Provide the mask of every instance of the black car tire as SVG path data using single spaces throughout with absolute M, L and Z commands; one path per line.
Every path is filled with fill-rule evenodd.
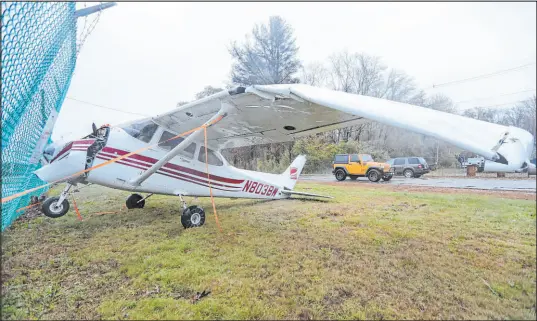
M 403 175 L 407 178 L 412 178 L 414 175 L 414 171 L 411 169 L 405 169 L 403 173 Z
M 381 174 L 378 170 L 375 169 L 371 169 L 368 173 L 367 175 L 368 179 L 372 182 L 377 182 L 381 179 L 382 175 Z
M 347 175 L 343 169 L 337 169 L 334 174 L 335 174 L 335 176 L 336 180 L 340 181 L 344 181 L 345 180 Z

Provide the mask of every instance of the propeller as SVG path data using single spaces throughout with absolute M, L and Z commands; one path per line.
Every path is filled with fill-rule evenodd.
M 93 135 L 97 136 L 97 130 L 98 130 L 95 124 L 96 123 L 92 123 L 92 125 Z

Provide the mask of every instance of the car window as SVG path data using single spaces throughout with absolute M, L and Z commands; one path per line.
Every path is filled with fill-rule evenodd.
M 362 158 L 361 156 L 363 162 L 372 162 L 374 161 L 371 155 L 365 154 L 363 156 L 362 154 Z
M 215 152 L 210 149 L 206 149 L 208 150 L 208 154 L 207 161 L 209 165 L 219 166 L 223 166 L 223 161 L 217 156 Z M 204 146 L 200 146 L 199 156 L 198 157 L 198 161 L 205 163 L 206 161 L 205 151 L 205 147 Z
M 350 161 L 353 162 L 359 162 L 359 158 L 357 154 L 352 154 L 350 158 Z
M 395 159 L 394 164 L 395 165 L 404 165 L 405 163 L 405 159 L 399 158 L 397 159 Z
M 334 163 L 339 164 L 347 164 L 348 162 L 348 155 L 336 155 L 335 158 Z
M 427 163 L 425 159 L 423 158 L 419 158 L 419 160 L 421 164 L 426 165 Z
M 409 158 L 408 161 L 409 164 L 420 164 L 419 160 L 417 159 L 419 158 Z
M 392 165 L 394 164 L 394 159 L 388 159 L 390 160 L 386 161 L 387 164 Z

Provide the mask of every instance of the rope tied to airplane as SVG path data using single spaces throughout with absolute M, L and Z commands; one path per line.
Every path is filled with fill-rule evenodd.
M 220 225 L 218 218 L 212 190 L 211 182 L 208 164 L 207 129 L 209 127 L 220 121 L 226 115 L 221 115 L 210 122 L 177 135 L 161 142 L 141 148 L 132 152 L 122 155 L 99 164 L 49 183 L 33 188 L 2 198 L 2 204 L 9 201 L 39 190 L 58 183 L 72 177 L 76 177 L 80 175 L 91 171 L 111 164 L 133 155 L 139 154 L 144 151 L 157 146 L 160 144 L 191 134 L 199 130 L 203 129 L 204 133 L 206 164 L 206 168 L 212 205 L 215 219 L 220 232 L 223 231 Z M 71 194 L 73 201 L 75 211 L 79 220 L 83 220 L 73 197 Z M 40 202 L 24 207 L 20 208 L 16 211 L 19 211 L 39 205 L 42 202 Z M 118 212 L 109 212 L 113 214 Z M 103 215 L 104 212 L 98 213 Z

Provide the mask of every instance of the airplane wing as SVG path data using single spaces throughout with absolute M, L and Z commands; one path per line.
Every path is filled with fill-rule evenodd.
M 186 131 L 205 123 L 226 106 L 225 117 L 218 124 L 207 129 L 209 146 L 218 149 L 291 141 L 298 137 L 359 124 L 368 121 L 375 121 L 437 138 L 496 162 L 518 169 L 528 162 L 533 148 L 534 138 L 530 133 L 519 128 L 490 123 L 440 111 L 398 102 L 298 84 L 287 84 L 283 85 L 258 85 L 245 88 L 241 87 L 231 91 L 224 91 L 182 106 L 165 114 L 152 118 L 156 123 L 170 130 L 178 133 Z

